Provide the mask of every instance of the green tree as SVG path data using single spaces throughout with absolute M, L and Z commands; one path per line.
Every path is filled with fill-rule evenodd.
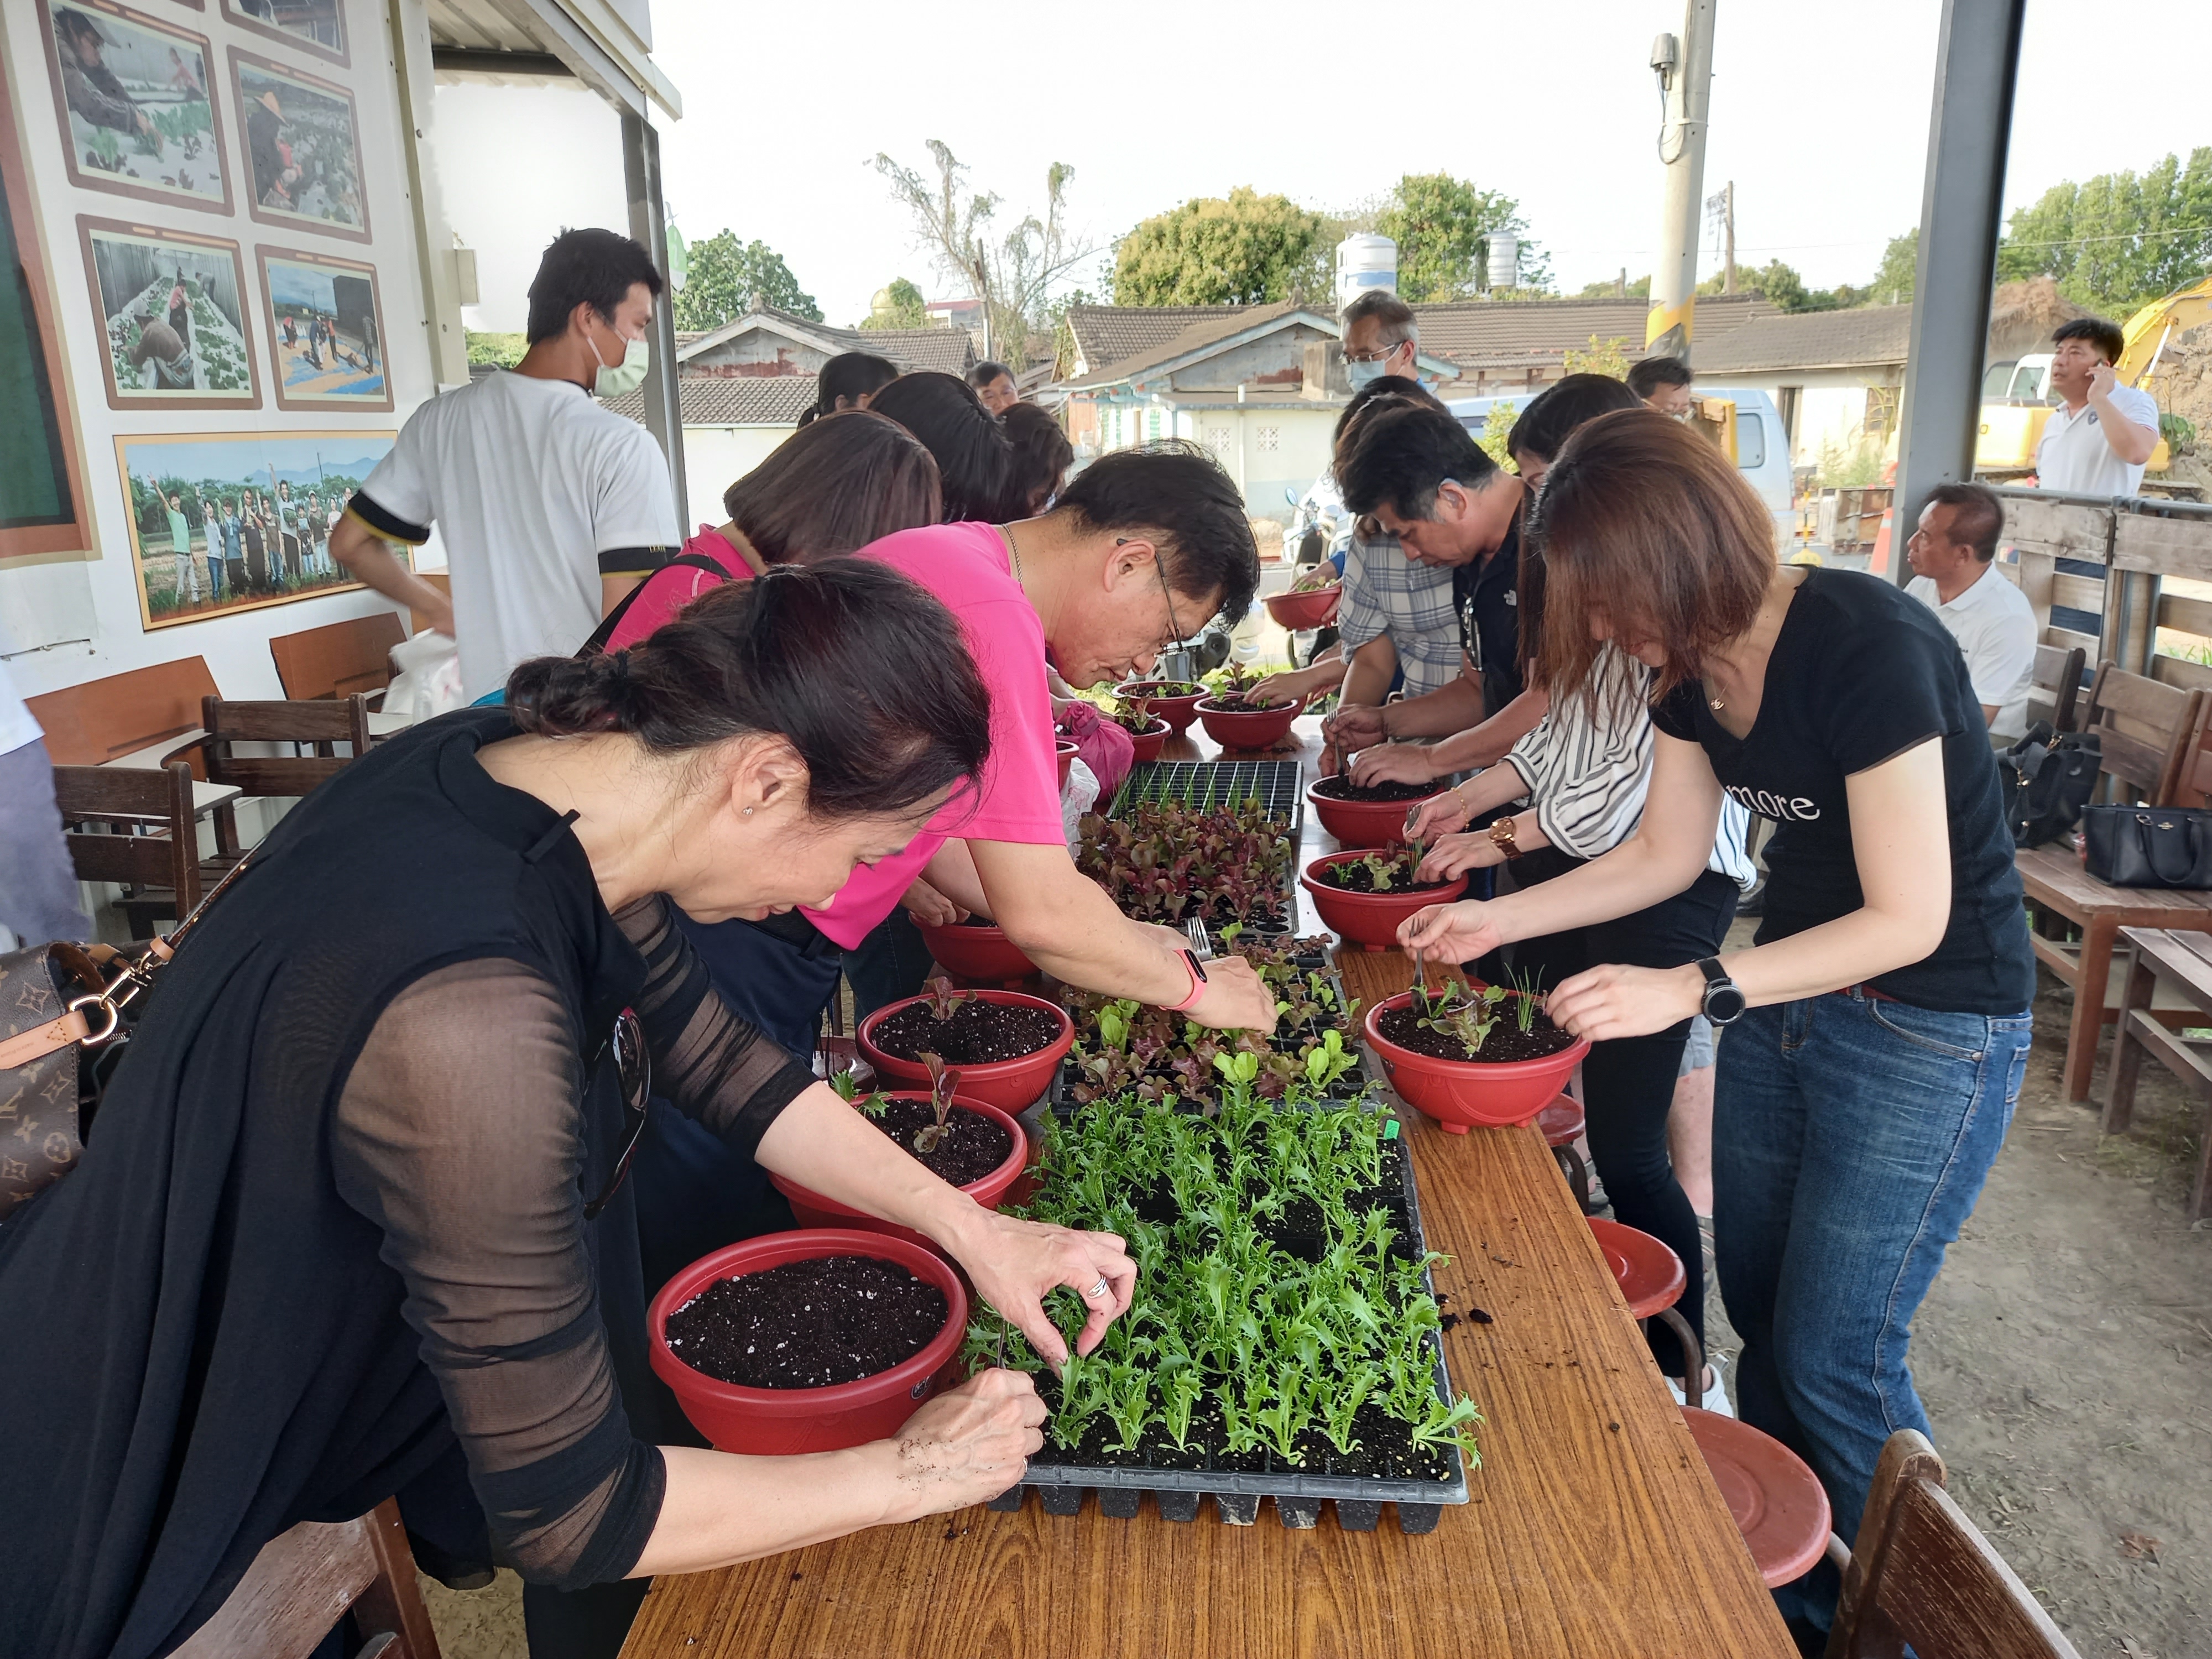
M 2033 205 L 2014 211 L 1998 251 L 1997 274 L 2004 281 L 2050 274 L 2067 298 L 2115 318 L 2202 277 L 2212 265 L 2212 145 L 2193 149 L 2185 164 L 2172 153 L 2141 175 L 2124 171 L 2053 185 Z
M 687 284 L 674 296 L 675 326 L 684 331 L 711 331 L 750 311 L 756 294 L 771 307 L 811 321 L 823 320 L 816 300 L 802 289 L 781 256 L 758 240 L 744 244 L 727 228 L 690 246 Z
M 1590 373 L 1625 380 L 1632 362 L 1628 355 L 1629 342 L 1624 337 L 1613 337 L 1601 341 L 1595 333 L 1589 337 L 1588 349 L 1568 347 L 1563 353 L 1562 368 L 1565 374 Z
M 1509 231 L 1520 239 L 1516 289 L 1543 290 L 1550 283 L 1549 258 L 1527 235 L 1516 199 L 1443 172 L 1401 176 L 1376 221 L 1376 229 L 1398 244 L 1398 294 L 1413 304 L 1464 299 L 1488 290 L 1487 265 L 1490 234 Z
M 1877 304 L 1895 304 L 1911 301 L 1914 296 L 1917 244 L 1917 226 L 1906 233 L 1890 240 L 1870 286 L 1870 299 Z
M 1619 285 L 1614 280 L 1606 280 L 1586 284 L 1574 297 L 1587 300 L 1616 298 Z M 1626 298 L 1649 301 L 1651 278 L 1646 275 L 1626 283 Z
M 1113 284 L 1114 303 L 1125 306 L 1166 306 L 1277 302 L 1295 297 L 1314 301 L 1300 279 L 1310 278 L 1311 257 L 1324 233 L 1324 219 L 1278 194 L 1261 196 L 1249 186 L 1239 186 L 1224 198 L 1196 198 L 1141 222 L 1116 243 Z
M 924 294 L 918 286 L 902 276 L 894 278 L 883 293 L 889 304 L 884 310 L 873 310 L 857 325 L 860 329 L 872 331 L 915 329 L 930 325 Z

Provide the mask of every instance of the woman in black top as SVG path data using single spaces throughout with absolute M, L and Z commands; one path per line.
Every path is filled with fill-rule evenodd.
M 988 696 L 945 608 L 893 571 L 842 560 L 722 587 L 631 652 L 523 664 L 501 708 L 463 710 L 398 737 L 350 765 L 283 821 L 167 969 L 102 1105 L 81 1167 L 0 1228 L 0 1390 L 15 1425 L 0 1473 L 0 1647 L 72 1659 L 163 1654 L 218 1607 L 262 1545 L 300 1520 L 349 1517 L 396 1493 L 416 1530 L 439 1516 L 435 1476 L 466 1463 L 460 1512 L 524 1577 L 533 1655 L 613 1651 L 651 1573 L 697 1570 L 979 1501 L 1018 1480 L 1044 1412 L 1026 1379 L 994 1370 L 923 1407 L 894 1442 L 799 1458 L 734 1457 L 703 1449 L 649 1373 L 632 1184 L 621 1178 L 635 1130 L 611 1036 L 625 1008 L 642 1024 L 654 1092 L 774 1170 L 932 1237 L 1047 1350 L 1063 1352 L 1038 1298 L 1062 1282 L 1090 1295 L 1089 1346 L 1126 1304 L 1134 1271 L 1113 1237 L 1042 1227 L 987 1212 L 934 1177 L 724 1007 L 671 920 L 672 901 L 704 916 L 758 915 L 834 894 L 858 860 L 889 854 L 981 769 L 988 745 Z
M 1689 885 L 1708 857 L 1723 791 L 1775 823 L 1765 912 L 1753 949 L 1669 968 L 1600 966 L 1561 984 L 1550 1000 L 1554 1018 L 1594 1041 L 1650 1032 L 1701 1012 L 1729 1029 L 1720 1047 L 1714 1127 L 1717 1265 L 1727 1310 L 1745 1343 L 1739 1370 L 1741 1414 L 1804 1455 L 1826 1486 L 1839 1534 L 1856 1531 L 1880 1447 L 1895 1428 L 1929 1426 L 1905 1364 L 1911 1321 L 2000 1147 L 2024 1074 L 2035 974 L 1984 722 L 1958 647 L 1929 610 L 1875 577 L 1777 566 L 1766 510 L 1716 448 L 1662 416 L 1633 410 L 1583 426 L 1553 462 L 1539 516 L 1548 591 L 1540 672 L 1558 696 L 1584 695 L 1601 644 L 1610 640 L 1654 669 L 1655 772 L 1638 835 L 1616 850 L 1524 896 L 1424 910 L 1401 932 L 1405 943 L 1466 959 L 1510 939 L 1626 914 Z M 1833 1605 L 1831 1573 L 1787 1599 L 1819 1624 Z

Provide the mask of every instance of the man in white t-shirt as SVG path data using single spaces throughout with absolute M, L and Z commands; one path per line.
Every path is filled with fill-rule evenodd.
M 0 662 L 0 927 L 14 933 L 18 946 L 37 946 L 56 939 L 87 941 L 92 939 L 91 924 L 82 910 L 78 881 L 64 836 L 53 783 L 53 770 L 40 725 L 15 690 L 5 662 Z
M 1991 565 L 2004 520 L 2000 500 L 1986 487 L 1969 482 L 1942 484 L 1933 490 L 1907 546 L 1907 557 L 1916 574 L 1906 591 L 1934 610 L 1964 653 L 1975 694 L 1995 739 L 2008 743 L 2025 734 L 2025 704 L 2032 686 L 2039 624 L 2030 602 L 2016 586 Z
M 2049 418 L 2035 453 L 2039 489 L 2096 496 L 2134 495 L 2138 491 L 2147 462 L 2160 441 L 2160 410 L 2149 393 L 2118 384 L 2112 368 L 2125 346 L 2119 327 L 2100 319 L 2083 318 L 2063 324 L 2055 332 L 2050 387 L 2063 402 Z
M 623 395 L 645 377 L 647 339 L 662 282 L 644 247 L 607 229 L 565 231 L 547 250 L 530 290 L 526 354 L 517 366 L 432 399 L 410 417 L 395 446 L 355 495 L 329 544 L 331 558 L 377 592 L 431 616 L 434 628 L 458 639 L 465 693 L 473 700 L 499 688 L 516 663 L 538 655 L 574 653 L 613 605 L 682 545 L 666 460 L 647 431 L 593 399 Z M 448 557 L 452 599 L 412 574 L 385 544 L 422 544 L 438 525 Z

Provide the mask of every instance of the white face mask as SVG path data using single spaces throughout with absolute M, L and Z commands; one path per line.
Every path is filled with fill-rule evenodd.
M 586 333 L 586 340 L 599 365 L 595 374 L 593 389 L 595 395 L 603 399 L 618 398 L 641 386 L 650 368 L 649 343 L 644 338 L 625 339 L 623 356 L 618 363 L 611 365 L 601 356 L 597 344 Z

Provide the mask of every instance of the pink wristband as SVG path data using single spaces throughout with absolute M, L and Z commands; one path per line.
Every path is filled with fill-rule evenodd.
M 1179 954 L 1191 976 L 1191 990 L 1182 1000 L 1169 1006 L 1168 1012 L 1186 1012 L 1194 1006 L 1203 996 L 1208 986 L 1208 981 L 1193 953 L 1186 949 Z

